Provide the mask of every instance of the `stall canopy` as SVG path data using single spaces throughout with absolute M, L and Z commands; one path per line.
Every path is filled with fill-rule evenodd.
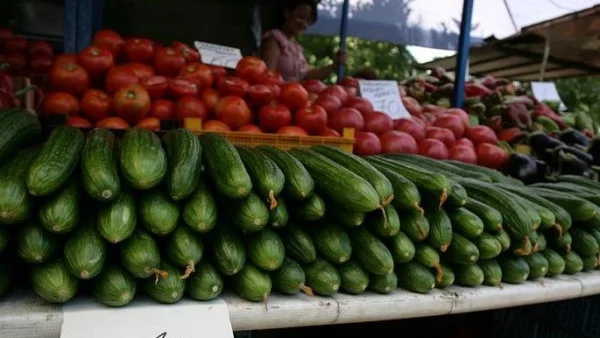
M 517 34 L 504 39 L 488 38 L 483 46 L 472 47 L 470 52 L 469 73 L 473 75 L 489 75 L 526 81 L 542 79 L 549 80 L 559 78 L 583 75 L 600 75 L 600 4 L 590 8 L 525 27 Z M 425 68 L 442 67 L 448 70 L 455 70 L 456 56 L 436 60 L 422 65 Z
M 441 1 L 423 0 L 350 0 L 348 35 L 372 40 L 385 41 L 393 43 L 449 50 L 457 50 L 463 0 L 445 0 Z M 494 36 L 498 38 L 503 38 L 516 33 L 524 26 L 587 8 L 599 3 L 600 1 L 584 0 L 484 0 L 474 2 L 471 36 L 471 45 L 480 45 L 483 41 L 482 37 Z M 319 21 L 309 30 L 308 34 L 325 35 L 339 35 L 343 0 L 322 0 L 319 9 Z

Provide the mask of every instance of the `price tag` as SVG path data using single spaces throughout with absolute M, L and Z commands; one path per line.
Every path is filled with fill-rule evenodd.
M 194 42 L 195 46 L 201 55 L 202 61 L 204 63 L 216 66 L 220 66 L 228 68 L 234 69 L 241 58 L 242 60 L 242 55 L 240 49 L 220 45 L 197 41 Z
M 147 299 L 138 300 L 122 308 L 110 308 L 87 299 L 77 299 L 63 307 L 63 321 L 60 338 L 202 338 L 234 338 L 226 303 L 221 299 L 208 302 L 202 302 L 183 300 L 173 305 L 158 304 Z
M 398 88 L 397 82 L 385 80 L 359 80 L 359 85 L 361 96 L 371 101 L 375 110 L 386 113 L 394 119 L 404 118 L 409 118 L 410 114 L 403 105 Z
M 534 97 L 539 101 L 555 101 L 560 102 L 560 110 L 566 110 L 566 107 L 561 99 L 554 82 L 531 82 L 531 87 Z

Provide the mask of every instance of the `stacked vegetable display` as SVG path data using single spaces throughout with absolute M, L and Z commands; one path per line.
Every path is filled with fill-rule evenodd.
M 254 148 L 235 146 L 215 132 L 197 136 L 182 128 L 159 135 L 142 128 L 132 128 L 119 137 L 107 129 L 93 129 L 85 135 L 77 128 L 58 125 L 40 145 L 41 126 L 34 116 L 19 110 L 0 111 L 0 182 L 0 241 L 2 269 L 0 284 L 2 294 L 21 278 L 27 278 L 34 292 L 49 302 L 61 303 L 89 290 L 103 305 L 125 306 L 141 291 L 160 303 L 175 303 L 185 295 L 197 300 L 214 299 L 227 287 L 249 301 L 266 301 L 271 292 L 328 296 L 340 292 L 357 295 L 367 290 L 388 294 L 398 287 L 421 293 L 455 284 L 464 286 L 499 285 L 595 269 L 598 265 L 600 234 L 599 184 L 579 176 L 562 176 L 559 183 L 527 186 L 492 169 L 454 161 L 439 161 L 416 155 L 381 155 L 362 158 L 325 145 L 286 152 L 267 145 Z

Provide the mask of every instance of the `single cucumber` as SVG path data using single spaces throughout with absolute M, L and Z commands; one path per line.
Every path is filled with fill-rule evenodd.
M 193 230 L 200 233 L 206 233 L 211 231 L 215 226 L 217 222 L 217 205 L 213 196 L 206 186 L 206 183 L 201 180 L 197 184 L 196 189 L 188 199 L 184 203 L 182 213 L 182 220 Z
M 262 271 L 258 268 L 250 263 L 248 263 L 241 271 L 232 278 L 232 286 L 234 291 L 243 299 L 254 302 L 265 302 L 271 292 L 272 286 L 272 280 L 268 273 Z
M 206 261 L 202 261 L 196 266 L 196 270 L 186 281 L 186 294 L 193 299 L 203 301 L 208 301 L 217 298 L 222 292 L 224 288 L 224 282 L 223 278 L 217 269 L 210 263 Z
M 304 266 L 304 270 L 306 277 L 306 285 L 311 288 L 314 293 L 324 296 L 330 296 L 338 292 L 341 282 L 341 278 L 335 267 L 328 262 L 318 257 L 314 262 Z
M 21 259 L 27 263 L 32 264 L 45 262 L 55 254 L 60 244 L 57 238 L 36 223 L 32 222 L 22 227 L 19 231 L 16 244 L 17 249 L 17 253 Z
M 467 163 L 455 160 L 449 160 L 445 163 L 449 163 L 459 168 L 464 169 L 465 173 L 464 177 L 468 177 L 474 173 L 483 175 L 487 176 L 495 183 L 504 183 L 513 185 L 518 186 L 523 186 L 524 183 L 514 178 L 505 175 L 501 172 L 497 170 L 489 168 L 484 167 L 479 165 Z
M 245 265 L 247 256 L 242 235 L 238 230 L 228 225 L 223 224 L 216 227 L 212 234 L 211 243 L 210 241 L 214 262 L 217 268 L 221 273 L 227 276 L 232 276 L 238 273 Z
M 398 173 L 390 169 L 388 166 L 371 161 L 375 168 L 385 175 L 389 179 L 392 184 L 394 194 L 394 198 L 391 203 L 395 208 L 402 210 L 416 210 L 422 212 L 421 203 L 421 196 L 417 187 L 414 183 Z
M 376 293 L 383 294 L 388 294 L 396 290 L 398 283 L 398 279 L 396 274 L 397 273 L 393 272 L 384 276 L 370 274 L 369 278 L 369 282 L 368 289 Z
M 355 211 L 351 211 L 339 206 L 334 203 L 330 201 L 324 201 L 327 207 L 326 214 L 331 220 L 339 223 L 344 226 L 349 227 L 356 227 L 361 225 L 365 222 L 367 215 L 365 212 Z
M 576 227 L 572 229 L 571 228 L 570 233 L 572 237 L 572 246 L 573 250 L 582 256 L 592 256 L 597 255 L 600 251 L 600 247 L 594 236 L 590 233 L 582 229 Z
M 289 214 L 285 200 L 286 199 L 280 198 L 277 202 L 277 206 L 269 211 L 269 224 L 274 228 L 280 228 L 286 226 L 289 220 Z
M 534 252 L 527 256 L 524 256 L 524 260 L 525 260 L 529 267 L 530 272 L 528 278 L 529 280 L 533 280 L 545 277 L 548 271 L 549 263 L 545 256 L 538 252 Z
M 161 278 L 149 278 L 143 281 L 143 285 L 142 286 L 145 293 L 153 300 L 159 303 L 166 304 L 172 304 L 178 302 L 183 296 L 185 289 L 185 281 L 181 279 L 177 269 L 175 266 L 166 261 L 162 261 L 160 267 L 160 269 L 165 272 L 165 276 Z
M 191 131 L 181 128 L 168 131 L 162 138 L 168 164 L 168 169 L 165 178 L 166 187 L 168 195 L 175 201 L 182 201 L 193 193 L 199 181 L 201 170 L 202 148 L 198 137 Z
M 400 230 L 401 226 L 400 219 L 397 211 L 392 205 L 388 204 L 389 205 L 384 206 L 384 212 L 378 211 L 371 212 L 367 222 L 371 230 L 377 235 L 381 237 L 392 237 L 396 235 Z
M 111 201 L 119 195 L 121 187 L 117 163 L 117 141 L 115 135 L 108 129 L 95 128 L 88 133 L 83 147 L 81 153 L 81 180 L 86 191 L 92 198 L 98 201 Z
M 540 252 L 544 255 L 548 262 L 548 270 L 546 276 L 553 277 L 559 275 L 563 273 L 565 269 L 565 262 L 562 256 L 555 251 L 551 249 L 547 248 L 547 249 Z
M 384 156 L 421 166 L 431 171 L 442 172 L 449 177 L 456 176 L 462 177 L 467 176 L 483 181 L 491 183 L 492 181 L 488 175 L 462 169 L 446 161 L 441 161 L 420 155 L 406 154 L 387 154 Z
M 46 301 L 52 303 L 65 303 L 70 300 L 76 295 L 78 288 L 78 279 L 71 274 L 63 260 L 57 260 L 39 265 L 34 266 L 31 271 L 30 276 L 33 291 L 40 297 Z
M 466 189 L 455 180 L 449 179 L 450 190 L 447 201 L 446 207 L 450 209 L 455 209 L 463 207 L 467 203 L 468 199 L 468 195 Z
M 584 263 L 580 256 L 575 252 L 573 251 L 569 251 L 571 252 L 561 254 L 563 259 L 564 259 L 565 263 L 565 268 L 564 273 L 568 275 L 573 275 L 577 273 L 582 271 Z
M 493 234 L 498 241 L 500 242 L 501 246 L 501 251 L 503 252 L 509 249 L 511 245 L 511 239 L 507 232 L 502 229 L 497 232 L 498 233 Z
M 469 265 L 455 265 L 453 270 L 455 275 L 455 283 L 462 286 L 472 287 L 476 287 L 482 285 L 485 279 L 483 270 L 479 265 L 475 264 L 471 264 Z
M 248 255 L 248 259 L 257 267 L 266 271 L 273 271 L 278 269 L 283 263 L 285 256 L 285 248 L 283 242 L 277 233 L 270 229 L 266 228 L 260 231 L 250 234 L 246 238 L 246 251 Z
M 393 259 L 396 264 L 400 264 L 405 263 L 410 261 L 414 258 L 416 251 L 415 246 L 408 236 L 401 231 L 399 233 L 388 241 L 388 248 L 392 255 Z
M 355 261 L 351 260 L 344 263 L 338 267 L 338 272 L 340 276 L 341 281 L 340 288 L 344 293 L 355 295 L 363 293 L 367 288 L 369 284 L 369 274 L 364 270 L 360 264 Z
M 137 289 L 135 279 L 131 276 L 121 267 L 117 265 L 110 265 L 101 273 L 95 281 L 93 292 L 95 299 L 105 305 L 112 307 L 122 307 L 130 303 L 135 297 Z
M 594 255 L 592 256 L 581 256 L 581 258 L 583 262 L 583 270 L 581 271 L 591 271 L 596 269 L 598 265 L 598 257 Z
M 591 189 L 600 190 L 600 183 L 596 181 L 583 176 L 575 175 L 561 175 L 557 177 L 558 181 L 563 182 L 567 182 L 578 185 L 579 186 L 584 188 Z
M 65 262 L 70 272 L 79 279 L 90 279 L 100 274 L 103 268 L 106 259 L 107 251 L 106 245 L 103 239 L 99 234 L 95 227 L 91 225 L 86 225 L 71 235 L 65 244 L 63 253 L 65 258 Z
M 146 232 L 141 230 L 136 230 L 132 236 L 125 241 L 123 243 L 120 247 L 120 256 L 123 267 L 135 278 L 147 278 L 156 275 L 164 275 L 162 271 L 159 268 L 161 259 L 158 245 L 151 235 Z
M 80 212 L 81 206 L 80 202 L 82 197 L 81 188 L 77 180 L 72 180 L 67 182 L 53 194 L 43 201 L 38 210 L 38 215 L 41 225 L 47 230 L 53 233 L 67 233 L 73 230 L 78 224 L 80 220 Z
M 382 275 L 386 275 L 392 272 L 394 268 L 394 261 L 391 253 L 385 245 L 374 235 L 366 229 L 361 227 L 357 228 L 350 228 L 349 233 L 353 250 L 353 255 L 356 259 L 369 273 Z
M 39 152 L 38 146 L 18 151 L 15 155 L 0 166 L 0 180 L 3 184 L 0 184 L 0 224 L 10 225 L 20 223 L 26 220 L 33 211 L 34 207 L 33 198 L 28 192 L 26 182 L 26 174 L 30 164 Z
M 561 236 L 558 235 L 553 237 L 553 244 L 554 248 L 563 252 L 570 252 L 572 249 L 572 240 L 573 240 L 571 235 L 570 232 L 565 232 L 560 235 Z
M 428 268 L 435 270 L 436 274 L 436 282 L 440 282 L 443 277 L 443 272 L 442 268 L 440 264 L 440 256 L 437 250 L 426 244 L 420 244 L 416 246 L 416 250 L 414 260 L 419 263 Z
M 264 145 L 256 148 L 273 160 L 283 173 L 285 177 L 284 190 L 283 190 L 286 195 L 297 200 L 302 200 L 312 195 L 315 184 L 313 178 L 303 164 L 297 159 L 289 153 L 274 147 Z
M 437 279 L 435 287 L 439 289 L 442 289 L 450 286 L 454 284 L 456 278 L 454 272 L 450 266 L 450 265 L 443 263 L 441 264 L 442 272 L 442 278 L 438 281 Z
M 202 259 L 204 251 L 204 244 L 201 238 L 187 227 L 183 226 L 178 226 L 169 236 L 167 240 L 165 249 L 167 257 L 177 267 L 185 270 L 181 276 L 182 279 L 187 279 L 195 270 L 196 265 Z
M 158 186 L 167 173 L 168 167 L 166 153 L 162 147 L 160 139 L 151 131 L 136 127 L 126 131 L 121 142 L 120 153 L 120 165 L 122 176 L 134 189 L 141 190 L 147 190 Z
M 264 228 L 268 223 L 270 216 L 268 208 L 260 197 L 255 192 L 251 192 L 244 198 L 230 201 L 231 205 L 231 211 L 230 215 L 234 225 L 245 233 L 255 232 Z
M 429 211 L 426 214 L 430 228 L 429 234 L 427 238 L 428 243 L 435 248 L 441 252 L 446 252 L 452 240 L 453 229 L 453 225 L 447 213 L 442 209 L 437 210 Z
M 300 219 L 308 221 L 316 221 L 321 219 L 325 216 L 326 210 L 326 205 L 324 199 L 315 193 L 301 202 L 298 202 L 298 205 L 294 208 L 296 216 Z
M 258 195 L 267 201 L 270 210 L 274 209 L 278 203 L 277 197 L 284 188 L 285 181 L 285 177 L 283 173 L 276 163 L 263 153 L 257 150 L 246 147 L 238 146 L 237 150 L 250 176 L 254 188 Z
M 481 260 L 477 263 L 483 272 L 484 276 L 483 284 L 489 286 L 499 286 L 502 281 L 502 269 L 499 263 L 494 259 L 490 259 L 486 260 Z
M 520 284 L 527 280 L 529 276 L 530 272 L 529 266 L 525 260 L 521 257 L 517 257 L 508 255 L 501 257 L 498 261 L 502 270 L 502 281 L 506 283 L 513 284 Z
M 570 194 L 554 190 L 535 188 L 532 190 L 542 197 L 558 205 L 566 210 L 574 221 L 585 221 L 592 218 L 598 211 L 598 206 L 588 201 Z
M 529 238 L 530 237 L 527 238 L 521 242 L 512 241 L 509 250 L 513 255 L 518 256 L 525 256 L 531 254 L 532 251 L 533 253 L 533 246 L 532 242 Z
M 309 295 L 312 295 L 312 290 L 305 285 L 306 277 L 303 268 L 295 261 L 286 257 L 281 267 L 271 273 L 271 276 L 274 290 L 280 293 L 290 295 L 294 295 L 302 291 Z
M 476 215 L 481 219 L 484 224 L 485 231 L 491 232 L 495 232 L 502 229 L 503 218 L 501 213 L 496 209 L 484 203 L 478 201 L 474 199 L 470 198 L 465 205 L 465 208 L 470 211 Z
M 529 236 L 533 246 L 533 251 L 536 252 L 545 250 L 547 247 L 547 241 L 545 235 L 541 232 L 532 232 Z
M 334 264 L 340 264 L 349 260 L 353 251 L 351 241 L 349 235 L 343 227 L 333 222 L 323 221 L 311 230 L 311 234 L 312 240 L 319 254 L 326 260 Z
M 160 189 L 153 189 L 142 194 L 139 200 L 139 211 L 141 224 L 151 233 L 158 236 L 164 236 L 170 234 L 177 227 L 180 215 L 179 205 L 171 199 Z
M 465 208 L 457 208 L 459 209 L 452 210 L 448 212 L 449 217 L 452 223 L 453 229 L 465 237 L 469 239 L 475 238 L 479 236 L 483 233 L 484 229 L 484 225 L 482 220 L 474 213 Z
M 405 233 L 413 242 L 418 243 L 424 241 L 428 237 L 430 230 L 430 225 L 428 220 L 421 212 L 414 210 L 404 212 L 400 216 L 400 221 L 402 225 L 402 229 Z
M 135 204 L 135 200 L 132 194 L 127 191 L 122 191 L 116 199 L 99 206 L 99 208 L 96 221 L 99 233 L 107 242 L 115 244 L 124 241 L 132 235 L 137 225 L 137 214 Z
M 543 206 L 541 206 L 523 197 L 518 194 L 515 194 L 507 190 L 504 191 L 508 193 L 519 203 L 520 203 L 529 214 L 532 219 L 533 225 L 533 231 L 539 228 L 546 229 L 552 227 L 556 222 L 556 218 L 553 212 L 549 209 Z
M 312 263 L 316 260 L 317 256 L 315 245 L 310 236 L 306 231 L 295 224 L 289 224 L 289 225 L 280 230 L 279 233 L 284 244 L 286 253 L 287 255 L 301 263 L 307 264 Z
M 479 250 L 481 259 L 491 259 L 497 257 L 502 251 L 502 245 L 498 239 L 493 235 L 484 232 L 482 235 L 472 240 L 475 245 L 476 245 Z
M 0 162 L 4 162 L 16 149 L 24 145 L 39 141 L 42 135 L 42 127 L 37 115 L 25 110 L 4 108 L 0 112 L 0 124 L 2 128 L 0 131 Z M 13 95 L 9 91 L 8 95 Z
M 447 257 L 449 261 L 455 264 L 462 264 L 467 265 L 476 263 L 479 258 L 480 254 L 479 250 L 475 244 L 469 240 L 458 233 L 454 233 L 452 241 L 446 253 L 446 257 Z
M 435 287 L 436 281 L 434 276 L 425 266 L 413 261 L 397 266 L 396 271 L 399 286 L 409 291 L 424 294 L 428 293 Z

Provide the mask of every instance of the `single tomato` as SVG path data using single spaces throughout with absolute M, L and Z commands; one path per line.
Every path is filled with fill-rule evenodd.
M 419 153 L 424 156 L 440 160 L 448 159 L 449 155 L 447 146 L 441 141 L 437 139 L 426 139 L 421 141 L 419 145 Z
M 150 115 L 157 118 L 161 120 L 171 120 L 175 118 L 175 103 L 169 100 L 163 99 L 159 99 L 152 102 L 150 111 Z
M 209 115 L 205 103 L 200 98 L 193 96 L 184 96 L 177 101 L 175 110 L 177 119 L 182 126 L 185 118 L 198 118 L 203 121 L 207 120 Z
M 112 95 L 118 91 L 121 87 L 136 84 L 138 84 L 140 80 L 138 76 L 135 73 L 132 68 L 125 66 L 117 66 L 109 71 L 105 79 L 105 84 L 106 92 L 110 95 Z
M 101 120 L 110 116 L 112 112 L 113 100 L 110 96 L 107 95 L 104 91 L 96 89 L 88 89 L 84 94 L 81 100 L 80 105 L 82 114 L 93 122 Z
M 174 41 L 172 45 L 175 48 L 181 52 L 184 57 L 186 63 L 200 62 L 201 57 L 200 56 L 199 52 L 195 49 L 184 43 L 176 41 Z
M 382 145 L 379 137 L 373 133 L 367 132 L 356 132 L 355 135 L 356 142 L 353 149 L 354 154 L 361 156 L 370 156 L 380 154 L 382 151 Z
M 248 124 L 250 125 L 245 125 L 241 127 L 237 130 L 238 132 L 255 133 L 262 133 L 262 130 L 257 126 L 253 124 Z
M 145 64 L 139 63 L 135 63 L 131 62 L 131 63 L 124 64 L 125 67 L 129 67 L 136 75 L 139 79 L 147 78 L 148 77 L 156 75 L 154 69 L 150 66 Z
M 199 90 L 198 86 L 189 79 L 182 77 L 178 77 L 176 78 L 172 78 L 168 80 L 168 84 L 169 90 L 170 95 L 176 98 L 187 96 L 199 96 Z
M 270 104 L 264 106 L 260 108 L 259 113 L 259 124 L 260 128 L 266 132 L 275 132 L 279 129 L 283 127 L 291 124 L 292 119 L 292 115 L 289 109 L 285 105 L 281 104 Z
M 208 121 L 202 123 L 202 130 L 220 132 L 227 132 L 231 131 L 231 128 L 225 123 L 221 121 L 217 120 L 208 120 Z
M 154 67 L 157 73 L 161 75 L 173 77 L 180 73 L 182 67 L 184 66 L 186 62 L 182 52 L 176 48 L 168 47 L 161 47 L 156 50 L 154 61 Z
M 325 127 L 319 131 L 317 135 L 319 136 L 328 137 L 341 137 L 340 133 L 339 133 L 335 130 L 328 127 Z
M 155 48 L 154 43 L 152 40 L 141 38 L 132 38 L 128 39 L 124 42 L 123 51 L 125 58 L 128 62 L 132 62 L 145 64 L 150 62 L 154 59 Z
M 28 47 L 28 43 L 27 39 L 22 37 L 17 36 L 13 36 L 3 40 L 2 43 L 3 50 L 8 54 L 11 53 L 17 53 L 26 54 Z
M 327 87 L 322 81 L 314 79 L 310 79 L 312 80 L 307 80 L 302 83 L 302 84 L 306 90 L 310 93 L 320 94 L 320 93 L 324 91 Z
M 363 114 L 365 122 L 364 130 L 375 134 L 380 135 L 389 131 L 393 130 L 394 123 L 392 119 L 388 114 L 382 112 L 374 111 L 369 113 Z
M 358 97 L 358 89 L 359 88 L 355 87 L 344 86 L 344 88 L 348 94 L 349 96 L 349 98 Z
M 225 68 L 218 66 L 209 65 L 213 78 L 213 82 L 218 84 L 222 78 L 223 78 L 227 75 L 227 71 Z
M 149 114 L 151 101 L 149 94 L 141 85 L 137 84 L 125 86 L 115 93 L 113 101 L 115 113 L 120 117 L 132 124 L 136 124 L 135 123 Z
M 426 127 L 426 139 L 437 139 L 441 141 L 445 144 L 447 148 L 453 147 L 456 141 L 456 137 L 452 131 L 448 129 L 437 127 Z
M 49 76 L 50 85 L 54 91 L 58 91 L 67 92 L 76 95 L 84 93 L 90 87 L 90 79 L 88 74 L 84 68 L 76 64 L 66 64 L 60 64 L 53 66 L 48 76 Z
M 145 129 L 153 131 L 159 131 L 160 129 L 160 125 L 161 123 L 159 119 L 155 117 L 147 117 L 140 119 L 136 124 L 136 126 Z
M 357 131 L 362 131 L 364 128 L 365 122 L 363 117 L 358 110 L 351 108 L 342 108 L 342 109 L 328 116 L 328 121 L 329 127 L 337 131 L 341 134 L 343 134 L 343 128 L 353 128 Z
M 348 99 L 349 99 L 349 95 L 346 90 L 342 86 L 338 85 L 332 85 L 326 89 L 320 94 L 325 95 L 331 95 L 335 96 L 340 100 L 342 104 L 345 104 Z
M 467 129 L 467 137 L 477 146 L 481 144 L 487 143 L 496 145 L 498 142 L 497 136 L 493 129 L 487 126 L 480 125 L 478 126 L 474 126 Z
M 475 149 L 475 147 L 473 143 L 470 139 L 464 137 L 459 139 L 458 139 L 455 144 L 455 148 L 457 146 L 466 146 L 472 149 Z
M 78 54 L 70 53 L 66 53 L 68 54 L 63 54 L 57 55 L 54 59 L 54 65 L 63 64 L 75 64 L 78 62 L 78 58 L 79 58 Z
M 217 86 L 219 92 L 221 96 L 235 96 L 244 97 L 246 93 L 249 88 L 248 82 L 240 78 L 232 76 L 225 76 L 219 81 Z
M 334 95 L 319 95 L 319 96 L 314 102 L 314 104 L 316 104 L 324 108 L 328 114 L 332 114 L 338 111 L 342 108 L 342 103 L 340 99 L 336 96 Z
M 261 83 L 262 77 L 267 71 L 267 67 L 265 63 L 261 58 L 254 56 L 246 56 L 241 59 L 236 66 L 235 72 L 235 76 L 236 76 L 245 80 L 251 84 L 256 84 Z
M 100 121 L 96 122 L 96 127 L 101 128 L 117 130 L 125 130 L 129 128 L 130 127 L 128 123 L 124 120 L 122 118 L 113 116 L 114 117 L 109 117 Z
M 93 45 L 98 47 L 102 47 L 108 49 L 112 53 L 114 58 L 116 59 L 120 56 L 124 43 L 123 39 L 119 34 L 114 31 L 105 29 L 96 32 L 93 37 L 92 44 Z
M 284 84 L 285 82 L 283 79 L 282 75 L 280 73 L 268 70 L 267 72 L 262 75 L 260 83 L 262 84 L 271 85 L 275 85 L 279 86 Z
M 405 132 L 411 134 L 416 141 L 419 142 L 424 139 L 425 139 L 426 135 L 425 126 L 413 118 L 401 118 L 394 123 L 394 129 L 400 131 Z
M 351 77 L 344 77 L 341 82 L 340 85 L 341 85 L 345 87 L 352 87 L 357 88 L 359 87 L 359 83 L 358 79 Z
M 244 125 L 251 124 L 253 119 L 252 112 L 244 100 L 237 96 L 226 96 L 219 99 L 214 108 L 215 112 L 215 118 L 229 125 L 232 130 L 236 130 Z
M 82 66 L 91 76 L 95 77 L 103 75 L 107 73 L 114 65 L 114 61 L 112 53 L 108 49 L 94 46 L 91 46 L 84 49 L 79 53 L 78 64 Z
M 363 115 L 368 114 L 374 111 L 374 108 L 372 104 L 368 99 L 361 97 L 350 97 L 345 104 L 345 107 L 348 107 L 356 109 L 363 114 Z
M 417 154 L 419 151 L 419 147 L 415 139 L 409 134 L 401 131 L 391 130 L 379 136 L 381 142 L 382 148 L 381 153 L 395 153 L 400 154 L 404 153 L 409 154 Z
M 465 132 L 465 127 L 463 122 L 459 116 L 450 114 L 444 114 L 436 119 L 433 125 L 436 127 L 444 128 L 450 130 L 454 135 L 456 139 L 462 138 Z
M 48 59 L 52 59 L 54 55 L 53 49 L 52 47 L 47 41 L 39 40 L 40 41 L 35 41 L 30 43 L 28 46 L 28 55 L 31 57 L 40 57 Z
M 265 84 L 273 93 L 276 98 L 277 98 L 280 96 L 281 92 L 281 87 L 280 85 L 272 84 Z
M 71 116 L 66 119 L 65 124 L 72 127 L 85 129 L 90 128 L 92 128 L 92 124 L 86 119 L 82 117 L 76 116 Z
M 259 106 L 265 105 L 270 103 L 277 98 L 274 93 L 268 85 L 258 84 L 254 84 L 256 85 L 251 85 L 248 89 L 247 96 L 250 103 Z
M 191 77 L 197 79 L 202 86 L 202 88 L 211 88 L 213 85 L 213 76 L 210 67 L 198 62 L 194 62 L 196 63 L 191 63 L 184 66 L 181 70 L 179 75 L 185 77 Z
M 279 134 L 295 136 L 308 136 L 308 133 L 303 129 L 299 127 L 295 126 L 284 126 L 277 130 L 276 133 Z
M 327 127 L 328 123 L 328 117 L 327 112 L 320 106 L 315 104 L 313 105 L 306 106 L 297 110 L 294 116 L 294 124 L 302 128 L 312 135 L 316 135 L 325 128 Z
M 59 114 L 71 116 L 76 116 L 79 114 L 80 106 L 79 101 L 72 94 L 63 92 L 50 92 L 45 95 L 42 104 L 42 112 L 45 114 Z
M 166 77 L 162 76 L 152 76 L 144 78 L 140 81 L 140 85 L 146 89 L 152 99 L 157 99 L 161 98 L 165 96 L 169 87 L 169 81 Z
M 459 117 L 463 124 L 465 129 L 466 129 L 470 126 L 468 113 L 462 109 L 458 108 L 449 108 L 446 113 L 452 115 Z
M 293 110 L 299 109 L 307 105 L 309 101 L 309 97 L 308 93 L 304 87 L 299 83 L 288 83 L 284 85 L 283 84 L 279 98 L 280 102 L 288 107 Z
M 449 150 L 449 159 L 473 164 L 477 164 L 478 160 L 477 155 L 475 149 L 467 145 L 461 145 L 457 143 L 456 145 Z
M 218 91 L 212 88 L 207 88 L 202 91 L 201 96 L 209 112 L 212 112 L 214 109 L 214 107 L 218 101 L 220 96 Z
M 493 144 L 487 143 L 481 143 L 477 146 L 476 151 L 478 160 L 478 164 L 493 169 L 502 170 L 506 168 L 508 164 L 510 158 L 510 154 L 505 150 Z

